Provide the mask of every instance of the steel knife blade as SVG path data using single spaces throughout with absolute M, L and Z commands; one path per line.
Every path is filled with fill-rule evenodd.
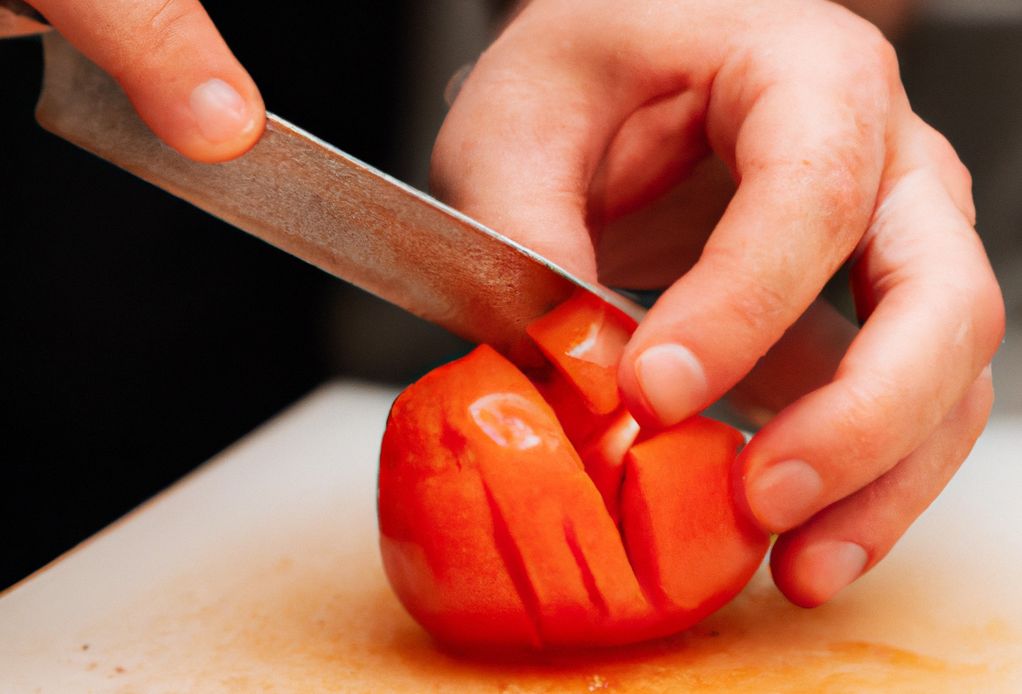
M 581 281 L 550 261 L 425 194 L 352 157 L 271 113 L 264 135 L 248 153 L 228 163 L 204 164 L 188 160 L 158 140 L 138 117 L 118 84 L 53 30 L 43 35 L 45 67 L 42 91 L 36 110 L 37 121 L 46 129 L 231 224 L 287 252 L 473 342 L 488 343 L 520 363 L 532 362 L 537 355 L 525 336 L 525 326 L 576 291 L 590 291 L 638 321 L 644 309 L 606 288 Z

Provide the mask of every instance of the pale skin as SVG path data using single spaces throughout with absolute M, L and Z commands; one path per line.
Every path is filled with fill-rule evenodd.
M 480 58 L 451 109 L 433 151 L 433 186 L 438 196 L 588 279 L 633 288 L 667 288 L 629 343 L 618 377 L 625 402 L 640 421 L 652 427 L 673 424 L 728 394 L 763 425 L 737 460 L 736 496 L 762 528 L 781 534 L 770 559 L 776 585 L 795 603 L 811 607 L 825 602 L 876 564 L 953 476 L 986 423 L 993 397 L 989 365 L 1004 333 L 1003 301 L 975 229 L 970 177 L 945 139 L 914 115 L 899 79 L 895 52 L 875 26 L 824 0 L 586 0 L 533 0 Z M 229 159 L 250 148 L 263 128 L 264 111 L 258 92 L 197 3 L 187 0 L 38 0 L 34 4 L 61 32 L 119 80 L 152 130 L 187 156 L 208 162 Z M 817 298 L 823 285 L 850 258 L 860 329 Z M 860 11 L 894 23 L 904 3 L 857 2 Z

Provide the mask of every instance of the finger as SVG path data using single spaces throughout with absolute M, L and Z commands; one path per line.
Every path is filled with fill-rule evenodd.
M 705 242 L 723 214 L 735 190 L 735 185 L 725 165 L 716 157 L 710 156 L 697 163 L 687 177 L 664 195 L 636 210 L 619 217 L 595 230 L 597 262 L 600 282 L 610 286 L 632 289 L 661 289 L 673 283 L 697 262 Z M 616 187 L 611 185 L 608 192 Z
M 753 369 L 728 395 L 730 402 L 744 415 L 760 427 L 764 426 L 780 411 L 803 396 L 830 383 L 857 331 L 856 327 L 826 300 L 817 299 L 758 363 Z
M 708 94 L 706 89 L 690 89 L 677 94 L 670 94 L 654 98 L 629 115 L 613 138 L 594 177 L 589 189 L 589 222 L 598 227 L 651 203 L 693 172 L 694 168 L 709 155 L 710 148 L 705 135 L 705 113 Z
M 890 161 L 880 193 L 881 199 L 887 199 L 893 187 L 920 170 L 926 170 L 943 191 L 950 199 L 970 227 L 976 227 L 976 210 L 972 195 L 972 181 L 971 174 L 958 157 L 950 143 L 938 132 L 909 110 L 907 96 L 900 94 L 905 112 L 904 122 L 897 128 L 898 154 Z M 867 278 L 853 283 L 860 322 L 864 322 L 871 315 L 879 300 L 877 289 Z M 868 244 L 862 243 L 852 258 L 856 258 L 866 252 Z
M 220 161 L 239 156 L 254 144 L 264 128 L 264 107 L 256 86 L 231 53 L 198 0 L 36 0 L 32 2 L 60 33 L 119 82 L 139 114 L 156 135 L 184 155 L 200 161 Z
M 624 355 L 619 375 L 623 395 L 636 418 L 646 425 L 669 425 L 697 412 L 731 389 L 810 304 L 852 250 L 868 225 L 883 169 L 887 123 L 888 75 L 897 70 L 889 47 L 860 52 L 851 60 L 848 51 L 820 45 L 821 36 L 786 36 L 790 52 L 753 51 L 753 58 L 740 57 L 717 73 L 707 122 L 716 153 L 729 160 L 740 183 L 737 192 L 706 245 L 699 262 L 661 297 L 637 330 Z M 793 60 L 790 55 L 819 55 L 816 61 Z
M 863 243 L 864 250 L 854 270 L 857 283 L 867 286 L 876 306 L 837 370 L 833 382 L 792 404 L 759 433 L 743 452 L 744 484 L 749 507 L 762 526 L 778 533 L 796 526 L 829 504 L 852 493 L 883 474 L 922 444 L 990 361 L 1004 332 L 1004 311 L 999 289 L 977 236 L 931 167 L 922 167 L 904 176 L 890 191 L 878 211 Z
M 886 177 L 892 184 L 922 165 L 928 165 L 940 181 L 956 206 L 971 226 L 975 226 L 977 214 L 972 194 L 972 178 L 970 172 L 961 161 L 949 141 L 935 129 L 913 113 L 907 113 L 905 121 L 898 130 L 899 155 L 891 164 Z M 903 100 L 904 109 L 909 109 L 906 95 L 900 94 L 898 99 Z
M 910 525 L 940 493 L 965 459 L 982 430 L 994 401 L 990 373 L 987 368 L 931 436 L 922 445 L 890 471 L 858 492 L 826 508 L 803 525 L 781 536 L 773 547 L 770 564 L 775 583 L 792 602 L 803 607 L 811 607 L 824 603 L 871 568 L 885 556 Z

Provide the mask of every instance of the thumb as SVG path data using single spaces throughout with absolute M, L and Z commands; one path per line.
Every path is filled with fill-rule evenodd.
M 241 155 L 255 143 L 263 131 L 265 116 L 263 102 L 253 81 L 232 54 L 198 0 L 33 0 L 33 4 L 63 36 L 119 82 L 141 117 L 156 135 L 187 157 L 206 162 L 224 161 Z

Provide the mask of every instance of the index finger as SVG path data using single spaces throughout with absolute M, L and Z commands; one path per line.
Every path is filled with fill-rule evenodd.
M 230 51 L 198 0 L 31 0 L 34 5 L 61 34 L 120 83 L 139 114 L 156 135 L 183 154 L 198 161 L 220 161 L 240 155 L 253 145 L 263 130 L 265 111 L 256 85 Z
M 643 423 L 668 426 L 698 411 L 731 390 L 804 311 L 853 249 L 865 231 L 876 199 L 884 163 L 892 79 L 898 74 L 893 49 L 870 27 L 808 22 L 768 38 L 785 46 L 779 50 L 756 44 L 736 54 L 715 76 L 708 117 L 709 136 L 717 154 L 729 162 L 740 185 L 694 267 L 662 296 L 635 333 L 622 360 L 619 382 L 631 410 Z

